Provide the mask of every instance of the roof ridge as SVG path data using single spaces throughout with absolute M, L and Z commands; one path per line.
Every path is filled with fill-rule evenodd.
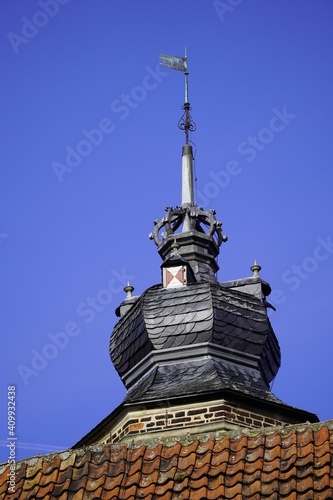
M 307 422 L 299 424 L 291 424 L 267 427 L 259 429 L 248 429 L 244 428 L 235 430 L 229 430 L 217 431 L 214 436 L 189 436 L 183 436 L 182 439 L 168 446 L 166 440 L 159 438 L 159 443 L 164 448 L 172 448 L 177 445 L 186 446 L 192 445 L 194 442 L 205 443 L 213 438 L 215 442 L 227 437 L 233 440 L 238 440 L 244 437 L 268 436 L 278 432 L 282 435 L 287 435 L 291 430 L 295 430 L 299 432 L 304 432 L 307 428 L 317 431 L 327 426 L 328 430 L 333 430 L 333 419 L 314 423 Z M 152 450 L 156 449 L 159 445 L 150 447 L 141 443 L 136 447 L 133 439 L 132 444 L 122 443 L 99 443 L 90 445 L 75 449 L 75 447 L 45 455 L 36 455 L 27 459 L 16 461 L 17 471 L 24 465 L 34 466 L 40 459 L 45 462 L 51 462 L 57 455 L 63 460 L 67 460 L 73 454 L 79 457 L 90 451 L 95 452 L 100 452 L 107 448 L 114 450 L 119 450 L 123 447 L 130 449 L 138 449 L 143 446 L 148 449 Z M 0 464 L 0 475 L 4 472 L 8 466 L 7 462 Z

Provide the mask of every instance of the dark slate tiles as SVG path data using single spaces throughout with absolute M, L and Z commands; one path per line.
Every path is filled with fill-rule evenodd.
M 162 398 L 167 399 L 184 395 L 189 396 L 212 391 L 231 390 L 265 400 L 281 404 L 281 401 L 272 394 L 267 384 L 263 379 L 259 370 L 249 368 L 220 360 L 212 360 L 202 359 L 202 360 L 183 362 L 176 362 L 172 364 L 158 366 L 128 391 L 125 402 L 138 402 L 149 401 Z
M 237 365 L 222 363 L 217 374 L 214 364 L 209 364 L 207 360 L 199 365 L 207 364 L 206 371 L 210 384 L 214 373 L 216 377 L 214 387 L 223 388 L 235 388 L 239 391 L 243 382 L 247 393 L 264 395 L 269 383 L 275 375 L 280 365 L 280 349 L 276 338 L 269 322 L 265 306 L 261 300 L 248 294 L 206 282 L 198 282 L 181 288 L 165 289 L 159 285 L 149 288 L 133 305 L 126 315 L 120 319 L 111 336 L 110 345 L 111 358 L 117 370 L 122 377 L 153 350 L 160 352 L 164 349 L 177 349 L 174 360 L 170 359 L 169 376 L 173 378 L 179 368 L 178 377 L 182 377 L 187 368 L 178 363 L 179 351 L 182 347 L 193 347 L 206 344 L 221 346 L 231 356 L 238 357 Z M 250 355 L 257 363 L 256 374 L 261 370 L 264 374 L 264 380 L 259 376 L 260 383 L 258 387 L 256 377 L 247 372 L 245 359 Z M 135 388 L 135 394 L 151 396 L 157 389 L 156 380 L 148 390 Z M 162 390 L 162 394 L 172 394 L 172 384 Z M 181 383 L 187 387 L 189 381 L 185 378 Z M 157 374 L 166 369 L 159 366 Z M 208 386 L 204 383 L 196 391 Z M 190 363 L 188 367 L 190 373 L 193 367 Z M 239 369 L 243 363 L 244 370 Z

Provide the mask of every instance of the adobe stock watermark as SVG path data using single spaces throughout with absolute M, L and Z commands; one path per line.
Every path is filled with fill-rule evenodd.
M 213 0 L 213 5 L 221 21 L 225 21 L 225 15 L 230 13 L 234 11 L 234 9 L 243 3 L 243 0 Z
M 52 161 L 51 166 L 59 182 L 63 182 L 64 176 L 71 173 L 81 164 L 83 159 L 91 154 L 102 142 L 105 135 L 109 135 L 117 128 L 112 118 L 105 117 L 101 119 L 96 128 L 88 130 L 84 128 L 81 132 L 84 138 L 79 141 L 74 147 L 67 145 L 65 148 L 65 158 L 64 162 Z M 125 120 L 130 114 L 132 110 L 136 109 L 140 103 L 144 101 L 150 91 L 155 90 L 165 77 L 169 76 L 169 72 L 162 70 L 159 63 L 154 70 L 149 66 L 145 66 L 146 73 L 140 85 L 134 86 L 129 94 L 124 93 L 118 98 L 113 100 L 110 106 L 112 113 L 118 117 L 121 121 Z
M 74 320 L 68 321 L 61 330 L 56 333 L 49 332 L 47 335 L 47 343 L 37 350 L 36 348 L 31 349 L 31 358 L 28 364 L 21 364 L 17 365 L 17 369 L 20 376 L 25 385 L 28 386 L 32 378 L 37 377 L 48 366 L 49 362 L 57 358 L 58 354 L 67 347 L 72 338 L 78 337 L 82 333 L 84 325 L 93 322 L 96 316 L 112 303 L 114 296 L 122 292 L 124 287 L 128 281 L 134 279 L 134 276 L 128 275 L 123 267 L 121 274 L 114 270 L 110 271 L 112 276 L 108 282 L 106 287 L 99 290 L 95 296 L 89 296 L 83 301 L 79 303 L 75 309 L 76 316 Z M 79 325 L 83 320 L 84 324 Z
M 37 10 L 29 20 L 26 16 L 21 18 L 22 24 L 20 34 L 8 32 L 7 37 L 15 53 L 18 54 L 22 44 L 25 45 L 38 34 L 40 29 L 46 26 L 51 18 L 54 18 L 58 14 L 61 5 L 65 5 L 69 3 L 70 0 L 39 0 L 38 4 L 41 10 Z
M 333 255 L 333 245 L 332 236 L 328 235 L 326 238 L 318 237 L 316 239 L 316 245 L 311 255 L 304 258 L 301 263 L 292 265 L 290 268 L 283 272 L 281 279 L 282 283 L 287 286 L 289 291 L 296 292 L 304 281 L 309 279 L 311 275 L 317 271 L 322 262 L 325 262 L 329 257 Z M 270 301 L 274 306 L 283 304 L 287 300 L 287 296 L 284 290 L 280 289 L 274 289 L 270 295 Z
M 259 153 L 265 150 L 267 146 L 271 143 L 277 135 L 284 131 L 291 121 L 295 119 L 297 115 L 288 112 L 286 105 L 284 105 L 281 111 L 276 108 L 271 109 L 273 114 L 269 121 L 268 125 L 260 129 L 256 135 L 249 135 L 246 140 L 241 141 L 237 148 L 237 153 L 249 163 L 253 162 Z M 233 177 L 237 176 L 244 170 L 240 160 L 228 160 L 223 170 L 216 171 L 210 170 L 209 175 L 212 181 L 206 183 L 202 191 L 197 191 L 198 204 L 206 207 L 210 200 L 214 199 L 220 194 L 221 190 L 225 189 L 230 183 Z

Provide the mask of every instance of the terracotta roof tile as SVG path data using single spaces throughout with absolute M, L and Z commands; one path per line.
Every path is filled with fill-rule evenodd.
M 105 445 L 101 451 L 93 451 L 91 455 L 91 463 L 95 465 L 100 466 L 104 461 L 109 462 L 110 460 L 111 454 L 111 450 L 110 446 Z
M 111 452 L 110 461 L 113 463 L 118 463 L 122 460 L 126 460 L 127 458 L 127 447 L 126 445 L 122 445 L 119 449 L 112 449 Z
M 264 472 L 261 473 L 261 481 L 264 483 L 270 483 L 274 480 L 279 478 L 279 470 L 273 470 L 273 471 L 268 473 Z
M 224 475 L 225 473 L 226 467 L 223 468 L 218 466 L 211 466 L 209 472 L 209 477 L 215 478 L 213 477 Z
M 104 476 L 109 473 L 108 472 L 109 468 L 109 463 L 106 461 L 102 461 L 99 465 L 95 463 L 90 463 L 89 466 L 89 472 L 88 474 L 90 478 L 94 479 L 98 479 L 102 476 Z
M 312 477 L 308 477 L 306 478 L 297 480 L 297 492 L 299 493 L 303 493 L 311 489 L 313 492 L 313 479 Z
M 128 487 L 132 485 L 136 485 L 139 484 L 141 477 L 141 472 L 137 472 L 133 474 L 132 474 L 129 472 L 125 482 L 127 488 Z M 157 478 L 158 480 L 158 477 Z
M 264 444 L 266 448 L 273 448 L 277 446 L 281 446 L 282 442 L 281 434 L 277 431 L 270 435 L 266 435 L 264 440 L 264 436 L 261 435 L 262 440 L 261 444 Z
M 75 495 L 70 496 L 71 500 L 85 500 L 83 499 L 87 498 L 84 488 L 81 488 L 81 489 L 74 494 Z
M 178 462 L 178 468 L 181 470 L 186 470 L 190 468 L 190 467 L 194 467 L 196 460 L 196 453 L 194 452 L 189 455 L 185 456 L 180 456 Z
M 89 463 L 86 461 L 83 466 L 79 467 L 74 466 L 72 474 L 72 479 L 75 481 L 80 479 L 88 475 L 89 467 Z
M 253 470 L 249 470 L 249 472 L 245 472 L 244 470 L 243 476 L 243 480 L 244 484 L 249 484 L 253 482 L 257 479 L 261 477 L 261 465 L 259 462 L 257 468 L 253 468 Z
M 287 481 L 280 481 L 280 486 L 279 484 L 280 490 L 280 494 L 282 495 L 286 495 L 296 492 L 296 485 L 297 487 L 296 477 L 294 473 Z
M 224 498 L 224 486 L 221 486 L 219 489 L 207 490 L 207 500 L 218 500 L 222 498 Z
M 43 474 L 39 482 L 40 487 L 41 486 L 44 486 L 49 484 L 52 483 L 56 483 L 58 475 L 58 469 L 54 469 L 52 473 L 48 475 Z
M 136 487 L 136 486 L 132 485 L 134 486 L 132 486 L 128 488 L 124 488 L 121 493 L 122 496 L 119 498 L 126 499 L 135 499 Z
M 296 457 L 297 455 L 297 447 L 296 443 L 292 443 L 288 448 L 281 448 L 281 460 L 286 461 L 293 457 Z
M 119 497 L 120 491 L 120 487 L 118 486 L 114 488 L 113 487 L 112 491 L 106 490 L 104 487 L 101 494 L 101 499 L 105 500 L 116 499 L 121 498 Z
M 40 471 L 31 479 L 25 480 L 24 482 L 23 489 L 26 490 L 32 490 L 36 484 L 37 485 L 38 485 L 42 476 L 42 471 Z
M 102 476 L 98 479 L 88 478 L 86 486 L 86 490 L 89 491 L 96 491 L 99 487 L 103 485 L 105 481 L 105 476 Z
M 247 448 L 247 436 L 243 435 L 240 438 L 233 440 L 230 441 L 230 450 L 233 452 L 237 452 L 243 449 Z
M 261 488 L 260 493 L 264 496 L 270 496 L 273 494 L 278 492 L 279 490 L 279 484 L 277 479 L 274 479 L 274 480 L 266 484 L 264 483 L 261 484 Z
M 159 475 L 159 470 L 157 469 L 150 473 L 146 474 L 142 473 L 139 484 L 139 486 L 144 487 L 146 487 L 153 483 L 157 483 Z
M 264 446 L 265 442 L 265 435 L 261 434 L 256 434 L 258 435 L 248 437 L 248 443 L 247 447 L 249 451 L 257 449 L 261 447 L 259 446 Z
M 48 462 L 46 461 L 44 461 L 42 467 L 42 471 L 43 475 L 47 475 L 49 474 L 56 469 L 58 470 L 61 462 L 61 460 L 59 456 L 55 456 L 53 459 Z
M 197 440 L 192 443 L 191 444 L 182 446 L 179 452 L 179 456 L 181 457 L 185 457 L 196 452 L 199 443 Z
M 211 455 L 212 455 L 210 451 L 209 451 L 203 455 L 197 455 L 195 465 L 196 468 L 199 469 L 205 466 L 206 465 L 211 463 Z
M 76 453 L 72 451 L 68 451 L 61 454 L 60 453 L 60 457 L 63 456 L 59 469 L 60 469 L 60 471 L 66 470 L 74 464 L 76 456 Z
M 109 491 L 111 491 L 120 486 L 122 482 L 123 476 L 124 475 L 120 474 L 114 477 L 106 477 L 105 482 L 103 485 L 103 489 Z
M 248 485 L 244 485 L 243 488 L 242 494 L 247 498 L 253 498 L 251 497 L 257 494 L 260 494 L 262 490 L 261 488 L 261 484 L 260 479 L 258 479 L 252 483 Z
M 232 487 L 241 482 L 242 482 L 242 475 L 243 477 L 242 471 L 239 471 L 239 472 L 233 475 L 229 475 L 228 472 L 225 477 L 225 486 L 228 487 Z
M 70 484 L 69 491 L 72 492 L 78 492 L 81 488 L 85 488 L 87 481 L 87 476 L 84 476 L 80 478 L 75 480 L 73 478 Z
M 72 478 L 72 467 L 70 466 L 65 470 L 60 470 L 59 468 L 59 472 L 57 480 L 57 484 L 60 484 Z
M 68 497 L 68 493 L 64 492 L 57 500 L 66 500 Z
M 136 494 L 137 498 L 143 498 L 145 499 L 150 495 L 154 494 L 155 490 L 155 484 L 151 484 L 150 486 L 142 488 L 140 487 L 137 488 Z
M 207 476 L 211 465 L 207 464 L 205 466 L 199 469 L 195 468 L 193 470 L 191 476 L 191 480 L 198 480 L 202 478 L 206 478 L 208 484 L 208 478 Z
M 101 494 L 103 490 L 102 486 L 96 490 L 92 492 L 89 494 L 88 495 L 86 490 L 84 498 L 85 500 L 94 499 L 99 499 L 101 498 Z
M 37 494 L 36 493 L 36 498 L 44 498 L 52 493 L 54 488 L 54 484 L 50 483 L 52 484 L 47 484 L 47 485 L 43 487 L 43 486 L 40 487 Z
M 184 477 L 176 472 L 175 476 L 174 477 L 174 490 L 175 492 L 179 492 L 183 490 L 188 487 L 188 477 Z
M 330 476 L 329 474 L 326 474 L 319 478 L 315 478 L 313 483 L 314 485 L 314 490 L 316 491 L 320 491 L 326 488 L 329 488 L 331 483 Z
M 225 492 L 224 494 L 226 499 L 232 499 L 236 497 L 238 494 L 238 498 L 241 499 L 242 491 L 242 485 L 243 484 L 239 483 L 238 484 L 234 486 L 229 488 L 225 487 Z
M 153 460 L 149 461 L 145 460 L 143 460 L 142 467 L 142 473 L 148 475 L 152 473 L 156 470 L 159 470 L 160 468 L 160 464 L 161 460 L 159 456 L 156 456 Z
M 177 458 L 179 454 L 182 446 L 180 445 L 182 444 L 178 443 L 174 446 L 170 447 L 163 447 L 161 451 L 161 457 L 164 459 L 170 459 L 176 456 Z
M 319 458 L 327 454 L 329 454 L 333 451 L 330 450 L 330 445 L 327 439 L 322 445 L 318 446 L 314 446 L 314 451 L 315 457 Z
M 131 462 L 135 462 L 137 461 L 139 457 L 141 457 L 143 458 L 145 454 L 146 448 L 145 446 L 140 446 L 139 448 L 133 449 L 132 448 L 131 453 L 128 459 Z
M 310 443 L 313 442 L 313 433 L 311 427 L 307 427 L 304 431 L 304 432 L 297 433 L 297 443 L 298 447 L 302 447 L 305 446 Z
M 212 438 L 210 438 L 210 439 L 203 443 L 199 443 L 196 452 L 197 450 L 197 454 L 205 454 L 209 451 L 212 451 L 214 448 L 215 440 Z
M 83 450 L 83 453 L 77 453 L 76 456 L 75 462 L 74 464 L 76 469 L 82 468 L 83 466 L 91 461 L 91 451 L 89 450 Z
M 154 460 L 156 457 L 161 455 L 162 444 L 160 444 L 154 449 L 148 449 L 148 447 L 145 451 L 144 458 L 146 460 Z
M 224 449 L 224 450 L 218 453 L 213 452 L 212 456 L 211 461 L 212 466 L 221 466 L 223 463 L 224 465 L 224 470 L 229 460 L 229 453 L 230 453 L 228 449 Z
M 263 473 L 272 473 L 278 470 L 279 472 L 280 470 L 281 461 L 279 456 L 278 455 L 275 459 L 270 462 L 267 462 L 263 461 L 262 464 L 262 469 Z
M 270 462 L 275 460 L 276 458 L 281 456 L 281 450 L 280 446 L 276 446 L 273 448 L 269 449 L 265 449 L 264 457 L 264 461 L 266 462 Z
M 166 471 L 160 471 L 157 483 L 160 484 L 162 484 L 166 482 L 170 479 L 173 479 L 176 473 L 177 469 L 176 467 L 172 467 Z
M 170 479 L 168 482 L 162 485 L 156 485 L 154 494 L 158 496 L 163 496 L 163 498 L 168 499 L 166 498 L 171 498 L 173 489 L 173 480 Z
M 227 434 L 224 438 L 225 439 L 217 440 L 216 440 L 214 445 L 213 452 L 216 453 L 220 453 L 224 450 L 227 449 L 229 452 L 230 446 L 230 438 Z
M 318 500 L 333 498 L 333 445 L 331 441 L 333 421 L 327 423 L 296 426 L 286 429 L 264 430 L 253 436 L 231 434 L 204 442 L 195 441 L 186 445 L 179 443 L 170 447 L 159 444 L 155 449 L 149 449 L 144 446 L 95 445 L 87 449 L 71 450 L 58 454 L 34 458 L 17 464 L 16 477 L 16 492 L 12 495 L 8 490 L 7 475 L 10 468 L 5 464 L 0 467 L 0 500 L 37 498 L 50 499 L 124 499 L 208 499 L 256 500 L 267 499 L 313 499 Z
M 2 487 L 5 486 L 6 489 L 6 486 L 8 478 L 7 474 L 9 473 L 10 469 L 9 465 L 5 465 L 2 471 L 2 473 L 0 473 L 0 492 L 2 491 Z M 25 471 L 25 465 L 24 463 L 24 467 L 20 467 Z M 17 471 L 17 474 L 20 472 L 21 471 Z M 17 475 L 16 476 L 16 481 L 17 479 Z
M 160 471 L 163 472 L 169 471 L 171 469 L 175 467 L 177 467 L 178 461 L 178 457 L 177 455 L 173 455 L 171 458 L 167 459 L 161 458 L 160 465 Z
M 53 491 L 53 495 L 57 497 L 64 491 L 68 491 L 68 490 L 70 483 L 70 478 L 67 478 L 65 482 L 60 484 L 56 484 L 54 487 Z
M 324 426 L 319 429 L 314 431 L 314 442 L 315 446 L 321 446 L 324 442 L 329 440 L 329 435 L 333 432 L 331 431 L 329 432 L 328 428 L 325 426 Z
M 36 462 L 32 465 L 28 465 L 24 463 L 17 473 L 16 476 L 16 481 L 20 481 L 21 477 L 25 477 L 29 479 L 33 478 L 40 470 L 43 464 L 43 460 L 41 456 L 38 459 L 33 462 Z

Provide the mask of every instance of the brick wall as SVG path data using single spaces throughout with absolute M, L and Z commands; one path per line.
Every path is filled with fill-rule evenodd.
M 163 431 L 164 434 L 177 430 L 188 432 L 189 428 L 199 426 L 198 432 L 203 432 L 207 429 L 227 428 L 222 425 L 228 423 L 228 428 L 261 428 L 279 425 L 284 425 L 281 421 L 231 406 L 222 400 L 203 404 L 187 405 L 172 407 L 165 409 L 155 409 L 144 411 L 135 411 L 127 413 L 113 428 L 110 433 L 100 441 L 116 443 L 128 437 L 140 434 L 151 434 Z

